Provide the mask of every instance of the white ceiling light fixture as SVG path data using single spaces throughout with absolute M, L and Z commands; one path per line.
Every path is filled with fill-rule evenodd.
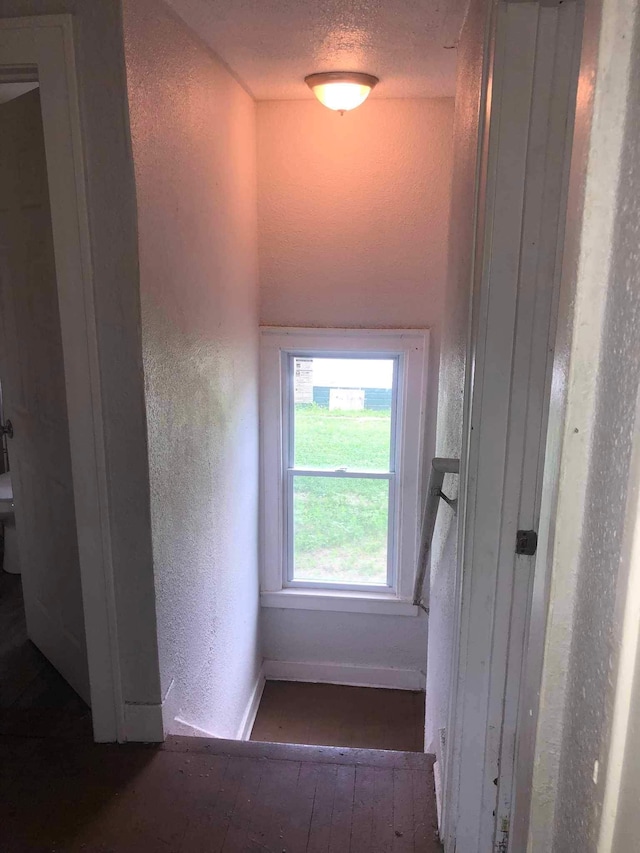
M 355 72 L 325 72 L 308 75 L 305 81 L 316 97 L 323 105 L 332 110 L 338 111 L 342 114 L 359 106 L 366 100 L 372 90 L 379 81 L 377 77 L 365 73 Z

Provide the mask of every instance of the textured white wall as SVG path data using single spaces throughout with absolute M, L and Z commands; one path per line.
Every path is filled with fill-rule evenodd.
M 623 547 L 630 464 L 640 378 L 640 280 L 638 247 L 640 243 L 640 84 L 640 8 L 636 2 L 603 2 L 593 121 L 589 156 L 596 159 L 588 171 L 582 228 L 583 260 L 578 275 L 578 291 L 605 287 L 600 357 L 596 378 L 595 399 L 585 497 L 571 649 L 568 664 L 567 696 L 561 753 L 553 851 L 593 851 L 597 850 L 604 784 L 608 768 L 608 754 L 621 627 L 618 597 L 624 599 L 628 566 Z M 582 432 L 580 416 L 588 413 L 574 409 L 575 423 L 566 425 Z M 599 784 L 593 784 L 594 760 L 600 763 Z M 588 355 L 573 348 L 578 360 Z M 602 249 L 593 245 L 598 233 Z M 615 846 L 616 853 L 633 849 Z M 587 19 L 587 36 L 594 21 Z M 592 16 L 598 4 L 593 4 L 590 11 Z
M 427 617 L 405 617 L 356 613 L 334 613 L 264 607 L 262 611 L 262 633 L 263 653 L 266 660 L 345 664 L 359 666 L 394 668 L 424 672 L 426 664 Z
M 458 47 L 458 77 L 455 107 L 453 154 L 453 175 L 447 279 L 440 360 L 436 456 L 460 458 L 462 445 L 463 407 L 474 232 L 474 208 L 485 11 L 483 2 L 471 2 Z M 429 625 L 425 745 L 429 751 L 435 751 L 440 728 L 446 728 L 455 626 L 455 587 L 458 527 L 457 512 L 443 503 L 440 507 L 432 545 L 429 608 Z M 443 492 L 452 497 L 458 496 L 459 476 L 448 475 L 445 479 Z
M 149 482 L 141 350 L 135 191 L 127 113 L 127 100 L 120 4 L 111 0 L 0 0 L 0 17 L 69 13 L 73 14 L 79 91 L 84 116 L 83 131 L 87 162 L 87 187 L 102 396 L 107 456 L 107 481 L 117 604 L 118 637 L 120 641 L 123 699 L 136 703 L 157 703 L 160 699 L 149 499 Z
M 379 668 L 396 668 L 426 673 L 428 619 L 422 611 L 417 617 L 312 611 L 263 607 L 261 617 L 262 654 L 266 660 L 340 664 Z
M 439 326 L 445 283 L 447 231 L 450 188 L 453 99 L 370 100 L 344 117 L 321 106 L 317 101 L 274 101 L 257 103 L 258 124 L 261 322 L 265 324 L 368 327 Z
M 258 156 L 261 323 L 275 325 L 333 327 L 427 327 L 432 328 L 425 461 L 433 456 L 437 400 L 438 353 L 445 282 L 452 153 L 453 99 L 371 100 L 354 112 L 341 116 L 312 101 L 258 102 Z M 426 616 L 417 618 L 301 612 L 263 608 L 263 652 L 266 659 L 328 662 L 412 668 L 426 670 Z
M 633 453 L 634 457 L 627 486 L 627 514 L 625 536 L 621 554 L 621 581 L 618 596 L 618 613 L 622 611 L 628 597 L 633 610 L 627 613 L 627 646 L 635 645 L 635 667 L 626 671 L 621 663 L 617 676 L 620 695 L 632 679 L 633 684 L 627 712 L 629 718 L 615 721 L 613 735 L 617 736 L 616 725 L 625 726 L 624 765 L 621 770 L 620 789 L 612 851 L 633 850 L 640 837 L 640 762 L 637 758 L 640 754 L 640 609 L 637 604 L 640 581 L 640 337 L 640 217 L 640 103 L 638 97 L 640 90 L 640 5 L 635 3 L 635 29 L 631 54 L 625 135 L 621 166 L 621 191 L 618 203 L 619 212 L 614 250 L 614 272 L 618 285 L 616 310 L 611 315 L 607 365 L 607 384 L 615 382 L 618 413 L 624 417 L 624 426 L 619 429 L 628 455 L 630 440 L 634 443 Z M 625 377 L 614 379 L 619 370 L 618 353 L 625 365 Z M 624 463 L 615 453 L 618 470 L 624 477 Z M 631 401 L 626 395 L 636 394 L 635 423 Z M 609 442 L 617 446 L 616 435 L 609 437 Z M 625 657 L 625 665 L 631 664 L 631 654 Z M 615 618 L 613 623 L 620 627 L 621 620 Z M 620 696 L 618 703 L 624 703 L 624 696 Z M 606 400 L 601 408 L 606 412 Z
M 637 833 L 632 847 L 616 843 L 634 823 L 616 827 L 620 834 L 612 846 L 600 838 L 605 787 L 610 781 L 609 755 L 627 581 L 630 567 L 625 545 L 625 512 L 633 484 L 629 480 L 640 375 L 640 286 L 638 270 L 638 243 L 640 236 L 640 131 L 638 26 L 640 15 L 637 0 L 592 0 L 586 4 L 585 29 L 579 84 L 566 247 L 550 413 L 550 436 L 557 434 L 556 448 L 545 469 L 545 479 L 556 477 L 557 505 L 551 507 L 550 594 L 533 782 L 529 851 L 625 853 L 637 847 Z M 632 813 L 626 811 L 627 820 L 637 821 L 637 798 Z M 610 831 L 615 824 L 608 814 Z
M 153 540 L 161 671 L 163 692 L 175 680 L 177 714 L 185 721 L 218 736 L 235 737 L 256 679 L 260 663 L 258 641 L 257 502 L 257 272 L 255 110 L 253 101 L 212 54 L 158 0 L 132 0 L 123 5 L 133 151 L 137 186 L 144 365 L 148 424 Z

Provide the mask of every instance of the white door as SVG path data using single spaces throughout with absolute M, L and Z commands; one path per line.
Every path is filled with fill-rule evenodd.
M 89 683 L 71 467 L 64 371 L 50 209 L 39 93 L 35 90 L 0 106 L 0 369 L 6 418 L 12 421 L 14 432 L 9 448 L 27 625 L 30 638 L 85 701 L 89 701 Z

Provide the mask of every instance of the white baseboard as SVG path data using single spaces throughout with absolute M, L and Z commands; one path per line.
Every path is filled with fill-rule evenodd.
M 359 666 L 335 663 L 265 660 L 259 672 L 236 736 L 236 740 L 248 740 L 255 721 L 266 680 L 282 680 L 418 691 L 423 691 L 425 686 L 425 675 L 421 671 L 395 668 Z M 127 741 L 162 742 L 166 733 L 198 737 L 218 737 L 216 733 L 202 729 L 173 714 L 177 699 L 172 683 L 162 704 L 151 705 L 125 704 L 125 729 Z
M 162 702 L 162 707 L 163 727 L 165 736 L 170 733 L 173 722 L 179 711 L 179 691 L 173 678 Z
M 259 672 L 241 721 L 235 737 L 236 740 L 248 740 L 250 736 L 255 720 L 264 688 L 265 683 L 264 666 L 262 666 Z M 176 715 L 172 720 L 168 734 L 194 737 L 219 738 L 220 734 L 199 727 Z
M 179 699 L 178 691 L 173 679 L 161 703 L 125 703 L 125 741 L 130 742 L 162 742 L 170 731 L 178 707 Z
M 219 736 L 211 732 L 203 729 L 178 717 L 174 717 L 169 734 L 192 737 L 215 738 Z
M 439 834 L 441 833 L 442 825 L 441 819 L 442 809 L 442 781 L 441 766 L 440 762 L 435 762 L 433 766 L 435 792 L 436 800 L 437 822 Z
M 425 689 L 425 674 L 420 671 L 404 669 L 348 665 L 346 664 L 265 660 L 263 668 L 265 680 L 283 680 L 371 687 L 420 691 Z
M 131 742 L 161 743 L 165 738 L 163 721 L 162 704 L 146 704 L 124 703 L 125 741 Z
M 438 828 L 440 834 L 442 837 L 442 798 L 443 794 L 442 785 L 442 771 L 446 745 L 446 728 L 440 728 L 437 737 L 435 747 L 436 760 L 434 766 L 434 776 L 436 800 L 436 804 Z
M 249 740 L 258 710 L 266 682 L 265 673 L 265 665 L 264 661 L 261 667 L 255 684 L 237 733 L 236 739 L 245 741 Z

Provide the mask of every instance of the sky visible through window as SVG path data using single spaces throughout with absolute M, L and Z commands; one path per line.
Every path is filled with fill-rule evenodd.
M 314 386 L 376 388 L 392 389 L 394 360 L 389 359 L 337 358 L 314 358 L 312 372 Z
M 301 472 L 292 477 L 293 531 L 293 581 L 385 585 L 387 581 L 388 526 L 391 471 L 391 429 L 394 359 L 332 358 L 308 358 L 295 356 L 293 360 L 294 401 L 292 468 Z M 379 478 L 356 476 L 363 473 L 383 475 Z

